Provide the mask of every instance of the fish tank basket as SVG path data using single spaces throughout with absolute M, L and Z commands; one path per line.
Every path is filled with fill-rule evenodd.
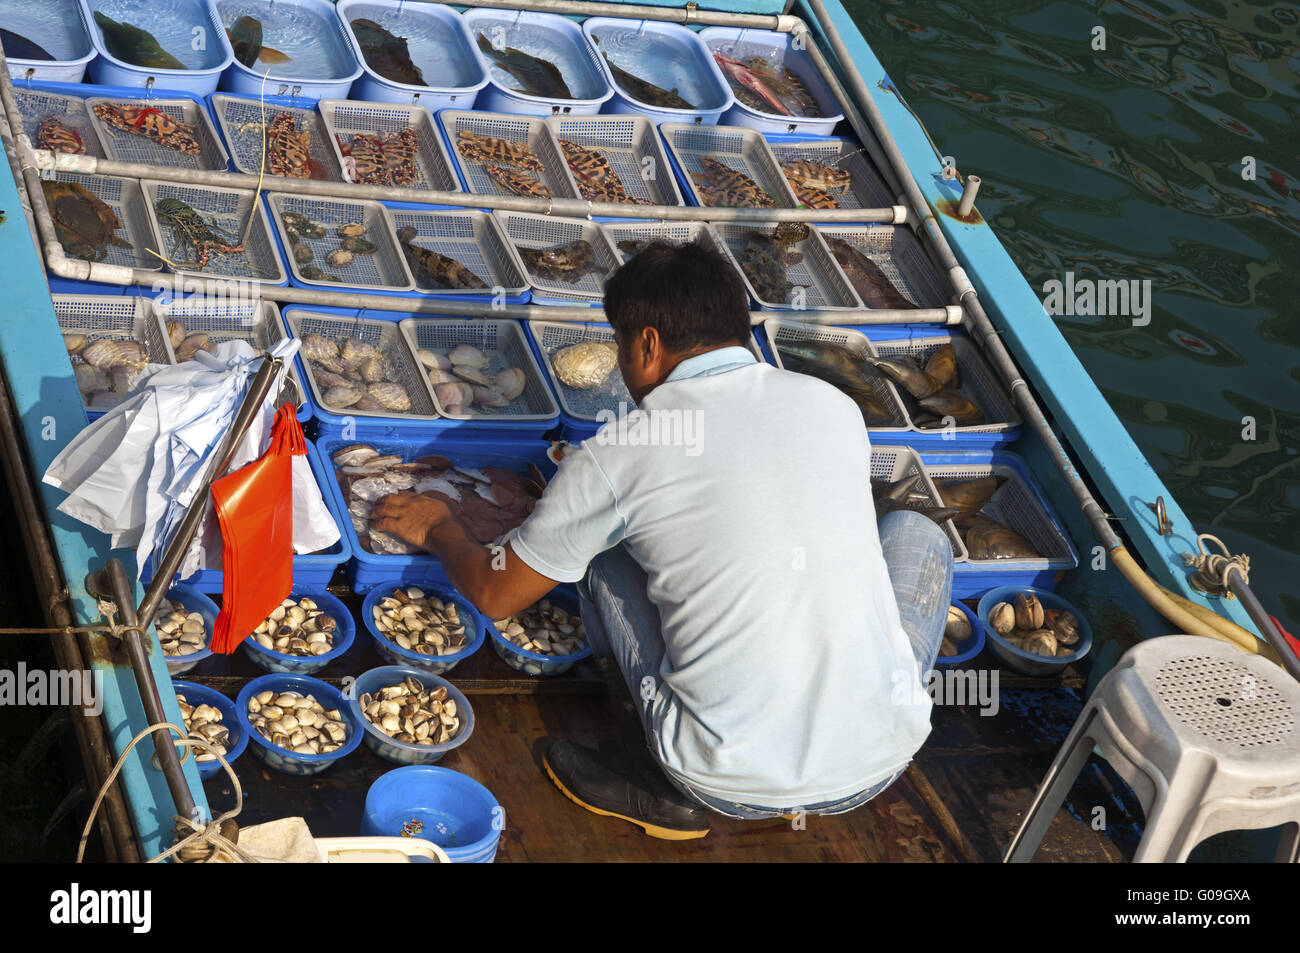
M 242 15 L 252 15 L 260 21 L 265 45 L 277 48 L 289 46 L 296 51 L 310 50 L 312 61 L 307 69 L 294 58 L 283 64 L 267 64 L 259 60 L 251 68 L 234 58 L 222 77 L 222 87 L 237 93 L 256 96 L 265 91 L 274 95 L 290 95 L 312 98 L 346 98 L 354 81 L 362 75 L 362 67 L 356 60 L 345 28 L 328 0 L 213 0 L 212 5 L 223 25 L 232 28 Z
M 789 247 L 803 256 L 799 262 L 786 266 L 785 279 L 793 285 L 785 300 L 776 300 L 763 297 L 740 265 L 742 251 L 756 235 L 772 236 L 779 226 L 721 222 L 713 224 L 713 229 L 720 239 L 734 265 L 739 272 L 751 297 L 762 308 L 776 310 L 858 310 L 860 306 L 856 293 L 816 229 L 809 228 L 809 237 Z
M 248 175 L 272 174 L 269 162 L 262 168 L 263 136 L 261 125 L 264 113 L 267 126 L 279 115 L 286 114 L 292 118 L 298 131 L 310 134 L 309 155 L 325 172 L 325 181 L 342 182 L 343 178 L 337 151 L 330 146 L 330 136 L 315 108 L 303 106 L 303 100 L 289 97 L 265 97 L 265 112 L 260 101 L 219 93 L 211 96 L 211 105 L 236 170 Z
M 425 349 L 446 354 L 460 344 L 468 344 L 480 349 L 490 360 L 485 372 L 490 376 L 512 367 L 522 370 L 525 376 L 525 389 L 507 407 L 486 409 L 474 403 L 464 413 L 450 414 L 434 392 L 433 399 L 438 413 L 450 420 L 473 420 L 480 423 L 500 423 L 503 427 L 528 423 L 539 436 L 557 423 L 559 410 L 545 382 L 542 372 L 518 322 L 503 319 L 410 318 L 400 321 L 400 329 L 412 351 Z
M 745 63 L 751 57 L 761 57 L 775 66 L 785 66 L 797 75 L 807 91 L 819 106 L 820 117 L 783 116 L 777 112 L 754 108 L 737 100 L 722 120 L 727 124 L 745 126 L 773 133 L 800 133 L 828 136 L 844 117 L 837 100 L 807 52 L 794 47 L 793 34 L 771 31 L 729 27 L 710 27 L 700 31 L 699 37 L 711 54 L 719 53 Z
M 401 385 L 410 401 L 411 409 L 407 411 L 384 409 L 372 411 L 328 405 L 323 399 L 327 388 L 318 383 L 311 364 L 300 349 L 296 359 L 309 387 L 314 416 L 321 423 L 337 430 L 352 425 L 359 426 L 362 421 L 390 426 L 407 422 L 425 422 L 439 419 L 428 380 L 421 366 L 409 348 L 397 324 L 391 320 L 382 320 L 290 307 L 283 314 L 290 333 L 300 339 L 309 334 L 320 334 L 341 344 L 348 338 L 357 338 L 378 348 L 386 365 L 385 379 Z
M 657 21 L 602 17 L 592 17 L 583 22 L 582 29 L 614 94 L 603 109 L 611 113 L 639 113 L 658 123 L 717 123 L 735 101 L 730 88 L 707 48 L 695 32 L 681 25 Z M 691 108 L 659 106 L 639 99 L 619 85 L 603 54 L 610 54 L 614 63 L 624 71 L 665 90 L 677 89 L 682 99 L 693 103 Z
M 138 98 L 114 97 L 90 97 L 84 102 L 108 159 L 155 166 L 208 171 L 227 171 L 229 158 L 201 101 L 187 98 L 155 98 L 142 96 Z M 94 107 L 99 104 L 157 109 L 173 119 L 191 126 L 200 150 L 199 155 L 190 155 L 159 143 L 146 136 L 134 134 L 110 125 L 94 114 Z
M 78 0 L 43 0 L 35 3 L 30 0 L 0 0 L 0 20 L 6 28 L 36 43 L 52 56 L 55 60 L 23 59 L 13 55 L 7 56 L 9 74 L 17 91 L 19 81 L 26 80 L 78 83 L 82 80 L 88 63 L 96 57 L 96 51 L 81 14 Z
M 216 277 L 255 280 L 274 285 L 285 285 L 286 279 L 271 233 L 265 210 L 252 191 L 146 180 L 142 180 L 151 225 L 162 246 L 158 250 L 177 266 L 174 270 L 176 274 L 204 278 Z M 207 225 L 220 227 L 230 244 L 238 244 L 243 237 L 251 213 L 253 222 L 242 252 L 227 255 L 213 251 L 205 269 L 197 268 L 197 252 L 193 247 L 182 248 L 178 242 L 175 229 L 159 222 L 156 205 L 161 199 L 177 198 L 191 207 Z M 187 257 L 195 259 L 188 264 L 182 263 Z
M 22 132 L 28 136 L 34 148 L 40 148 L 38 131 L 42 121 L 52 115 L 65 125 L 77 132 L 82 141 L 85 155 L 101 158 L 105 156 L 94 121 L 83 97 L 59 92 L 16 79 L 13 84 L 14 97 L 22 120 Z
M 233 298 L 229 300 L 197 296 L 170 299 L 161 296 L 152 300 L 152 307 L 165 328 L 168 321 L 175 320 L 184 324 L 187 334 L 205 333 L 213 345 L 232 340 L 244 340 L 260 353 L 288 337 L 277 306 L 274 302 L 259 299 L 247 300 Z M 298 407 L 298 419 L 303 423 L 311 418 L 311 408 L 306 396 L 307 392 L 295 364 L 291 363 L 288 369 L 286 384 L 276 404 L 290 401 Z
M 525 328 L 541 358 L 551 386 L 558 399 L 562 421 L 569 429 L 580 431 L 582 436 L 591 436 L 603 423 L 602 416 L 617 415 L 621 404 L 630 413 L 636 406 L 616 366 L 607 379 L 602 385 L 585 389 L 572 388 L 560 381 L 554 370 L 553 357 L 559 350 L 576 344 L 593 341 L 614 343 L 612 326 L 602 323 L 571 323 L 534 320 L 525 323 Z
M 407 129 L 415 131 L 418 141 L 415 160 L 417 174 L 412 189 L 457 192 L 464 191 L 429 110 L 419 106 L 339 100 L 322 100 L 318 106 L 331 146 L 336 152 L 336 159 L 345 172 L 345 177 L 349 182 L 343 148 L 350 148 L 353 137 L 358 133 L 395 135 Z
M 154 236 L 144 195 L 137 180 L 123 177 L 94 175 L 66 172 L 54 172 L 51 181 L 76 184 L 88 190 L 109 206 L 122 224 L 114 233 L 116 237 L 124 237 L 133 247 L 127 248 L 106 244 L 103 263 L 161 272 L 162 262 L 145 249 L 154 246 Z M 68 251 L 65 247 L 65 253 L 74 258 Z
M 532 290 L 532 301 L 541 304 L 599 306 L 603 297 L 604 282 L 620 264 L 620 257 L 600 225 L 590 220 L 560 218 L 540 214 L 497 211 L 496 216 L 515 249 L 542 249 L 565 245 L 580 240 L 586 240 L 592 246 L 594 263 L 604 269 L 603 275 L 588 271 L 578 281 L 570 283 L 534 274 L 521 255 Z
M 937 490 L 918 453 L 913 448 L 901 446 L 878 445 L 873 442 L 871 447 L 870 468 L 870 478 L 892 483 L 919 475 L 921 479 L 913 492 L 924 493 L 928 497 L 924 503 L 919 502 L 906 508 L 915 509 L 919 511 L 941 508 L 943 504 Z M 955 563 L 966 559 L 966 551 L 960 535 L 949 518 L 936 523 L 949 539 Z M 882 515 L 877 509 L 876 515 L 878 521 Z
M 561 139 L 601 152 L 628 195 L 664 206 L 680 206 L 685 204 L 653 123 L 643 116 L 625 115 L 604 115 L 600 116 L 554 116 L 547 120 L 558 146 Z M 577 175 L 565 161 L 565 168 L 575 195 L 582 197 Z M 648 168 L 654 177 L 646 180 L 643 171 Z
M 395 240 L 398 230 L 408 227 L 415 229 L 416 235 L 411 243 L 458 261 L 488 286 L 483 289 L 455 289 L 427 287 L 420 283 L 422 276 L 407 262 L 415 289 L 421 294 L 456 300 L 481 300 L 501 294 L 505 303 L 521 303 L 527 298 L 529 286 L 528 277 L 496 219 L 484 212 L 475 210 L 449 211 L 429 211 L 386 209 L 389 233 Z M 398 243 L 403 259 L 407 256 Z
M 409 104 L 428 110 L 472 107 L 480 90 L 489 83 L 488 76 L 477 54 L 461 15 L 448 7 L 430 3 L 407 3 L 402 0 L 339 0 L 336 10 L 347 34 L 355 58 L 362 65 L 362 71 L 352 94 L 356 99 Z M 376 22 L 390 33 L 405 40 L 412 64 L 421 71 L 424 86 L 386 78 L 375 70 L 367 59 L 352 25 L 354 20 L 364 18 Z
M 627 240 L 638 241 L 649 241 L 662 240 L 678 244 L 696 242 L 727 257 L 727 253 L 712 225 L 706 222 L 680 222 L 616 220 L 603 223 L 602 227 L 619 256 L 621 262 L 625 262 L 635 254 L 618 248 L 618 242 Z
M 1031 585 L 1054 590 L 1062 573 L 1078 566 L 1078 554 L 1061 521 L 1032 475 L 1029 466 L 1017 455 L 1001 451 L 962 453 L 921 453 L 920 457 L 931 480 L 967 480 L 990 476 L 1002 476 L 1007 479 L 981 510 L 1020 535 L 1044 556 L 1040 559 L 1018 560 L 999 559 L 979 560 L 967 555 L 954 569 L 953 599 L 973 598 L 995 587 L 1005 585 Z
M 816 227 L 824 239 L 839 238 L 855 248 L 875 263 L 900 293 L 918 307 L 935 308 L 949 304 L 951 295 L 945 292 L 934 267 L 920 243 L 910 229 L 904 226 L 880 224 L 864 226 L 841 226 L 825 225 Z
M 791 160 L 807 160 L 850 172 L 850 184 L 843 192 L 831 191 L 840 208 L 890 208 L 897 203 L 864 150 L 854 142 L 845 138 L 766 136 L 768 145 L 779 164 Z
M 222 72 L 233 62 L 233 55 L 215 10 L 206 0 L 80 0 L 83 20 L 98 54 L 89 64 L 90 77 L 95 84 L 146 88 L 153 86 L 205 96 L 215 92 Z M 149 32 L 161 48 L 184 65 L 185 69 L 146 67 L 123 61 L 109 53 L 100 28 L 93 20 L 97 10 L 120 23 L 128 23 Z M 201 30 L 207 42 L 199 49 L 194 49 L 195 29 Z
M 862 332 L 850 328 L 809 324 L 788 319 L 775 317 L 764 321 L 764 329 L 773 358 L 778 367 L 785 368 L 780 349 L 780 345 L 795 345 L 807 342 L 829 343 L 843 346 L 863 358 L 876 356 L 872 344 Z M 890 442 L 898 442 L 898 438 L 909 430 L 908 418 L 892 382 L 879 374 L 863 376 L 863 381 L 870 389 L 876 400 L 891 416 L 891 424 L 868 428 L 872 434 L 886 434 Z
M 798 202 L 771 150 L 761 134 L 754 130 L 742 127 L 698 126 L 676 123 L 666 123 L 659 128 L 675 164 L 684 192 L 695 206 L 708 206 L 693 176 L 703 172 L 702 157 L 711 157 L 750 178 L 774 200 L 777 208 L 794 208 Z
M 501 139 L 529 147 L 543 165 L 543 171 L 525 173 L 537 179 L 554 193 L 555 197 L 572 198 L 579 196 L 567 172 L 567 166 L 549 125 L 540 117 L 485 113 L 474 111 L 448 110 L 440 113 L 439 117 L 453 156 L 469 191 L 478 194 L 504 195 L 510 194 L 495 182 L 485 168 L 491 161 L 483 162 L 465 157 L 456 146 L 462 132 Z
M 150 364 L 174 364 L 175 360 L 164 325 L 145 304 L 145 299 L 133 296 L 67 295 L 51 295 L 56 319 L 63 334 L 85 334 L 89 343 L 98 340 L 134 341 L 144 346 L 146 356 Z M 95 419 L 116 405 L 91 404 L 82 396 L 88 415 Z M 85 363 L 77 357 L 72 357 L 73 363 Z
M 292 283 L 297 286 L 347 290 L 409 292 L 414 286 L 381 205 L 377 202 L 314 197 L 271 192 L 267 197 L 275 229 L 291 271 Z M 313 257 L 309 264 L 339 278 L 337 282 L 322 278 L 308 278 L 294 256 L 294 246 L 282 218 L 286 212 L 305 215 L 311 223 L 324 226 L 327 232 L 324 238 L 299 238 L 297 243 L 312 250 Z M 342 239 L 336 229 L 347 224 L 363 224 L 365 231 L 361 238 L 377 246 L 372 254 L 354 254 L 352 262 L 342 267 L 328 265 L 327 255 L 338 248 Z
M 595 115 L 614 93 L 577 23 L 562 15 L 488 8 L 468 9 L 463 15 L 463 21 L 489 80 L 476 101 L 476 106 L 483 111 L 545 116 L 553 114 L 572 115 Z M 551 98 L 518 89 L 519 81 L 503 69 L 493 65 L 492 59 L 477 47 L 477 37 L 480 32 L 498 49 L 513 48 L 550 62 L 558 69 L 573 99 Z

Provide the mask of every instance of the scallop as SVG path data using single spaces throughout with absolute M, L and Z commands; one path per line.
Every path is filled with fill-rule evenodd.
M 426 369 L 433 370 L 450 370 L 452 366 L 451 360 L 446 356 L 427 349 L 421 349 L 417 351 L 417 355 L 421 363 Z
M 587 341 L 566 347 L 556 352 L 551 361 L 556 375 L 564 385 L 580 390 L 597 387 L 606 382 L 617 365 L 617 350 L 611 342 Z
M 322 361 L 335 359 L 339 358 L 339 347 L 335 341 L 319 333 L 310 333 L 302 337 L 301 351 L 304 358 L 311 361 Z
M 442 406 L 450 412 L 450 406 L 463 406 L 469 404 L 474 398 L 473 388 L 468 384 L 460 382 L 438 383 L 434 389 L 435 395 Z
M 524 371 L 520 368 L 512 367 L 504 370 L 496 375 L 493 382 L 496 388 L 500 391 L 507 401 L 513 401 L 523 393 L 526 387 L 527 379 Z
M 333 407 L 344 408 L 352 406 L 366 393 L 358 387 L 351 385 L 343 385 L 329 388 L 323 396 L 323 403 Z
M 386 409 L 402 412 L 410 411 L 412 406 L 409 394 L 401 385 L 391 382 L 379 382 L 371 384 L 368 390 L 368 395 Z
M 492 378 L 480 368 L 472 365 L 466 365 L 458 364 L 453 366 L 452 371 L 454 375 L 474 385 L 487 386 L 492 383 Z
M 344 361 L 358 365 L 379 353 L 377 348 L 372 344 L 357 337 L 350 337 L 344 341 L 341 351 L 341 356 Z
M 449 353 L 448 357 L 453 367 L 460 365 L 477 369 L 486 367 L 490 362 L 490 358 L 477 348 L 468 344 L 460 344 Z

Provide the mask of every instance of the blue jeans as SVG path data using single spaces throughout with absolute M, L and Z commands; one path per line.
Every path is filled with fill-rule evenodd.
M 595 656 L 613 656 L 641 715 L 648 740 L 653 735 L 649 706 L 642 701 L 641 685 L 646 676 L 658 680 L 664 649 L 658 610 L 646 595 L 647 575 L 621 545 L 593 559 L 584 580 L 578 583 L 584 629 Z M 911 510 L 897 510 L 886 515 L 877 524 L 883 553 L 904 631 L 909 638 L 923 678 L 933 667 L 940 646 L 951 596 L 953 556 L 948 538 L 935 522 Z M 665 771 L 667 778 L 689 797 L 714 812 L 740 819 L 765 819 L 795 813 L 830 815 L 849 812 L 883 791 L 900 776 L 901 772 L 845 799 L 811 805 L 775 807 L 741 804 L 720 800 L 696 790 Z

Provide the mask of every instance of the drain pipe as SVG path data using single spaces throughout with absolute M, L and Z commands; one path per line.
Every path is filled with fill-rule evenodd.
M 957 213 L 959 217 L 964 219 L 970 216 L 973 210 L 975 200 L 981 181 L 977 175 L 968 175 L 965 180 L 963 193 L 958 206 Z

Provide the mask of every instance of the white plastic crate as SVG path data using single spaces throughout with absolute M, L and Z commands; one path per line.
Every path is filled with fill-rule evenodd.
M 300 282 L 319 287 L 351 287 L 410 292 L 414 286 L 380 204 L 375 202 L 313 197 L 293 194 L 268 193 L 272 218 L 293 275 Z M 360 223 L 365 229 L 362 238 L 376 246 L 371 254 L 355 253 L 350 264 L 343 266 L 330 266 L 326 256 L 339 248 L 342 238 L 337 231 L 342 225 Z M 303 214 L 311 223 L 325 227 L 326 235 L 322 238 L 298 237 L 295 243 L 282 220 L 285 213 Z M 295 257 L 295 244 L 311 249 L 313 256 L 309 262 L 300 264 Z M 309 278 L 303 273 L 308 264 L 340 280 L 333 281 L 323 277 Z
M 776 208 L 794 208 L 798 202 L 766 141 L 757 130 L 742 127 L 706 126 L 677 123 L 666 123 L 660 126 L 661 133 L 689 185 L 695 205 L 709 206 L 694 176 L 704 172 L 701 159 L 710 157 L 747 176 L 773 199 Z
M 579 196 L 567 170 L 567 166 L 549 125 L 540 117 L 485 113 L 457 110 L 443 110 L 439 116 L 456 161 L 465 179 L 469 191 L 478 194 L 510 194 L 489 175 L 486 167 L 494 162 L 468 157 L 461 151 L 462 133 L 490 137 L 528 146 L 543 166 L 543 171 L 524 171 L 552 191 L 555 197 L 573 198 Z M 508 162 L 497 162 L 501 166 L 513 168 Z
M 921 511 L 942 508 L 941 498 L 918 453 L 909 447 L 880 445 L 872 443 L 870 464 L 870 477 L 875 480 L 882 480 L 892 483 L 918 475 L 922 478 L 913 491 L 928 494 L 928 501 L 909 504 L 904 508 Z M 949 538 L 955 561 L 965 561 L 967 554 L 960 535 L 950 518 L 936 522 Z M 876 513 L 878 519 L 884 514 Z
M 541 370 L 528 346 L 521 328 L 515 321 L 496 319 L 408 318 L 400 322 L 401 331 L 412 351 L 428 350 L 445 355 L 460 344 L 473 345 L 491 360 L 484 371 L 490 378 L 510 367 L 521 369 L 525 376 L 525 390 L 506 407 L 490 408 L 474 404 L 461 413 L 449 413 L 433 388 L 433 403 L 439 414 L 450 419 L 477 420 L 507 419 L 512 423 L 546 420 L 558 416 L 558 409 L 544 382 Z
M 134 341 L 143 345 L 147 361 L 157 364 L 173 364 L 175 360 L 164 325 L 145 304 L 145 299 L 132 296 L 61 295 L 51 295 L 56 318 L 63 334 L 84 334 L 88 337 L 87 345 L 97 340 Z M 83 401 L 88 413 L 102 413 L 112 409 L 113 403 L 89 403 L 88 394 L 82 393 Z M 74 365 L 87 363 L 78 356 L 71 356 Z
M 621 404 L 631 410 L 635 405 L 619 371 L 616 367 L 602 385 L 585 389 L 576 389 L 562 383 L 556 375 L 552 363 L 555 353 L 568 346 L 590 341 L 613 342 L 613 331 L 609 324 L 548 322 L 535 320 L 528 322 L 528 329 L 542 355 L 546 373 L 558 398 L 560 407 L 567 416 L 580 420 L 597 422 L 602 412 L 616 413 Z
M 547 120 L 563 156 L 566 141 L 601 153 L 629 196 L 660 205 L 681 206 L 684 202 L 654 126 L 646 117 L 634 115 L 601 115 L 580 117 L 554 116 Z M 566 170 L 575 194 L 593 201 L 603 201 L 599 194 L 584 195 L 580 178 L 566 160 Z
M 801 160 L 805 160 L 848 172 L 850 176 L 849 186 L 843 191 L 833 190 L 829 191 L 840 208 L 890 208 L 896 203 L 866 153 L 853 142 L 838 138 L 824 138 L 797 142 L 768 140 L 768 145 L 779 164 Z
M 227 154 L 206 111 L 200 102 L 191 99 L 125 98 L 90 97 L 85 102 L 107 157 L 115 160 L 157 166 L 226 172 L 228 167 Z M 199 154 L 192 155 L 159 143 L 148 137 L 118 128 L 94 114 L 94 107 L 101 104 L 128 109 L 154 109 L 193 128 L 192 135 L 199 147 Z
M 122 224 L 114 233 L 115 237 L 126 240 L 133 247 L 127 248 L 105 243 L 103 257 L 98 260 L 111 264 L 148 270 L 161 270 L 162 262 L 145 249 L 155 246 L 154 236 L 144 196 L 137 180 L 114 176 L 85 175 L 76 173 L 56 172 L 51 181 L 80 185 L 109 206 Z M 65 252 L 71 257 L 77 257 L 65 247 Z
M 22 118 L 22 132 L 28 136 L 34 148 L 46 148 L 39 140 L 39 128 L 46 117 L 52 116 L 74 131 L 80 136 L 84 150 L 83 154 L 98 157 L 105 156 L 95 124 L 83 98 L 27 88 L 23 83 L 15 82 L 13 88 L 15 99 Z
M 620 264 L 619 256 L 600 226 L 591 220 L 567 219 L 531 213 L 497 212 L 498 220 L 520 256 L 534 291 L 534 299 L 546 304 L 546 297 L 563 302 L 594 303 L 602 298 L 605 281 Z M 547 249 L 569 244 L 583 239 L 591 245 L 594 264 L 603 269 L 603 273 L 587 272 L 578 281 L 570 282 L 549 278 L 534 272 L 522 251 L 526 249 Z
M 199 277 L 226 277 L 265 281 L 272 284 L 284 284 L 285 274 L 272 238 L 264 207 L 254 192 L 232 189 L 142 180 L 151 225 L 162 246 L 158 250 L 175 265 L 174 273 Z M 218 239 L 232 245 L 244 244 L 243 251 L 227 254 L 213 251 L 205 267 L 197 267 L 198 252 L 192 247 L 183 243 L 175 227 L 161 225 L 156 204 L 165 199 L 177 199 L 189 205 L 209 229 L 216 228 Z M 242 241 L 251 213 L 254 219 L 247 240 Z
M 331 147 L 329 134 L 316 110 L 268 103 L 264 107 L 258 100 L 246 99 L 224 94 L 216 94 L 211 99 L 224 140 L 229 146 L 232 161 L 239 172 L 252 175 L 264 174 L 272 175 L 269 159 L 263 167 L 263 115 L 268 129 L 278 115 L 288 115 L 293 121 L 298 132 L 310 134 L 308 149 L 310 157 L 322 168 L 325 181 L 338 182 L 343 181 L 337 150 Z M 272 146 L 268 132 L 265 144 L 269 151 Z
M 916 307 L 935 308 L 951 303 L 930 260 L 916 237 L 906 226 L 881 225 L 868 226 L 843 226 L 825 225 L 816 227 L 824 239 L 838 238 L 846 242 L 874 262 L 891 282 L 899 293 Z
M 494 294 L 499 290 L 508 296 L 519 296 L 528 290 L 529 281 L 522 265 L 496 219 L 484 212 L 475 210 L 455 211 L 424 211 L 385 209 L 389 232 L 395 239 L 402 228 L 415 228 L 416 234 L 411 243 L 457 261 L 477 276 L 487 286 L 477 292 L 485 295 Z M 416 269 L 406 260 L 415 288 L 422 294 L 448 296 L 475 294 L 475 289 L 436 288 L 428 286 L 422 269 Z M 406 254 L 399 240 L 399 248 L 405 260 Z
M 847 278 L 840 269 L 818 232 L 810 227 L 806 238 L 789 246 L 791 252 L 801 255 L 800 260 L 785 267 L 785 281 L 792 285 L 785 298 L 778 301 L 770 289 L 758 287 L 742 267 L 745 250 L 757 236 L 772 236 L 780 226 L 717 222 L 712 227 L 741 274 L 751 296 L 764 308 L 780 310 L 851 310 L 859 308 L 858 298 Z M 786 225 L 787 229 L 798 226 Z
M 632 257 L 636 252 L 631 248 L 620 247 L 620 242 L 637 242 L 662 240 L 679 244 L 695 242 L 721 254 L 730 260 L 725 248 L 709 223 L 698 222 L 620 221 L 602 223 L 602 228 L 623 262 Z
M 415 157 L 416 181 L 409 187 L 413 189 L 458 192 L 463 191 L 429 110 L 421 106 L 339 100 L 320 100 L 318 108 L 332 147 L 348 181 L 352 181 L 344 155 L 344 148 L 350 149 L 353 138 L 357 133 L 370 133 L 385 136 L 397 135 L 408 128 L 415 132 L 418 144 Z

